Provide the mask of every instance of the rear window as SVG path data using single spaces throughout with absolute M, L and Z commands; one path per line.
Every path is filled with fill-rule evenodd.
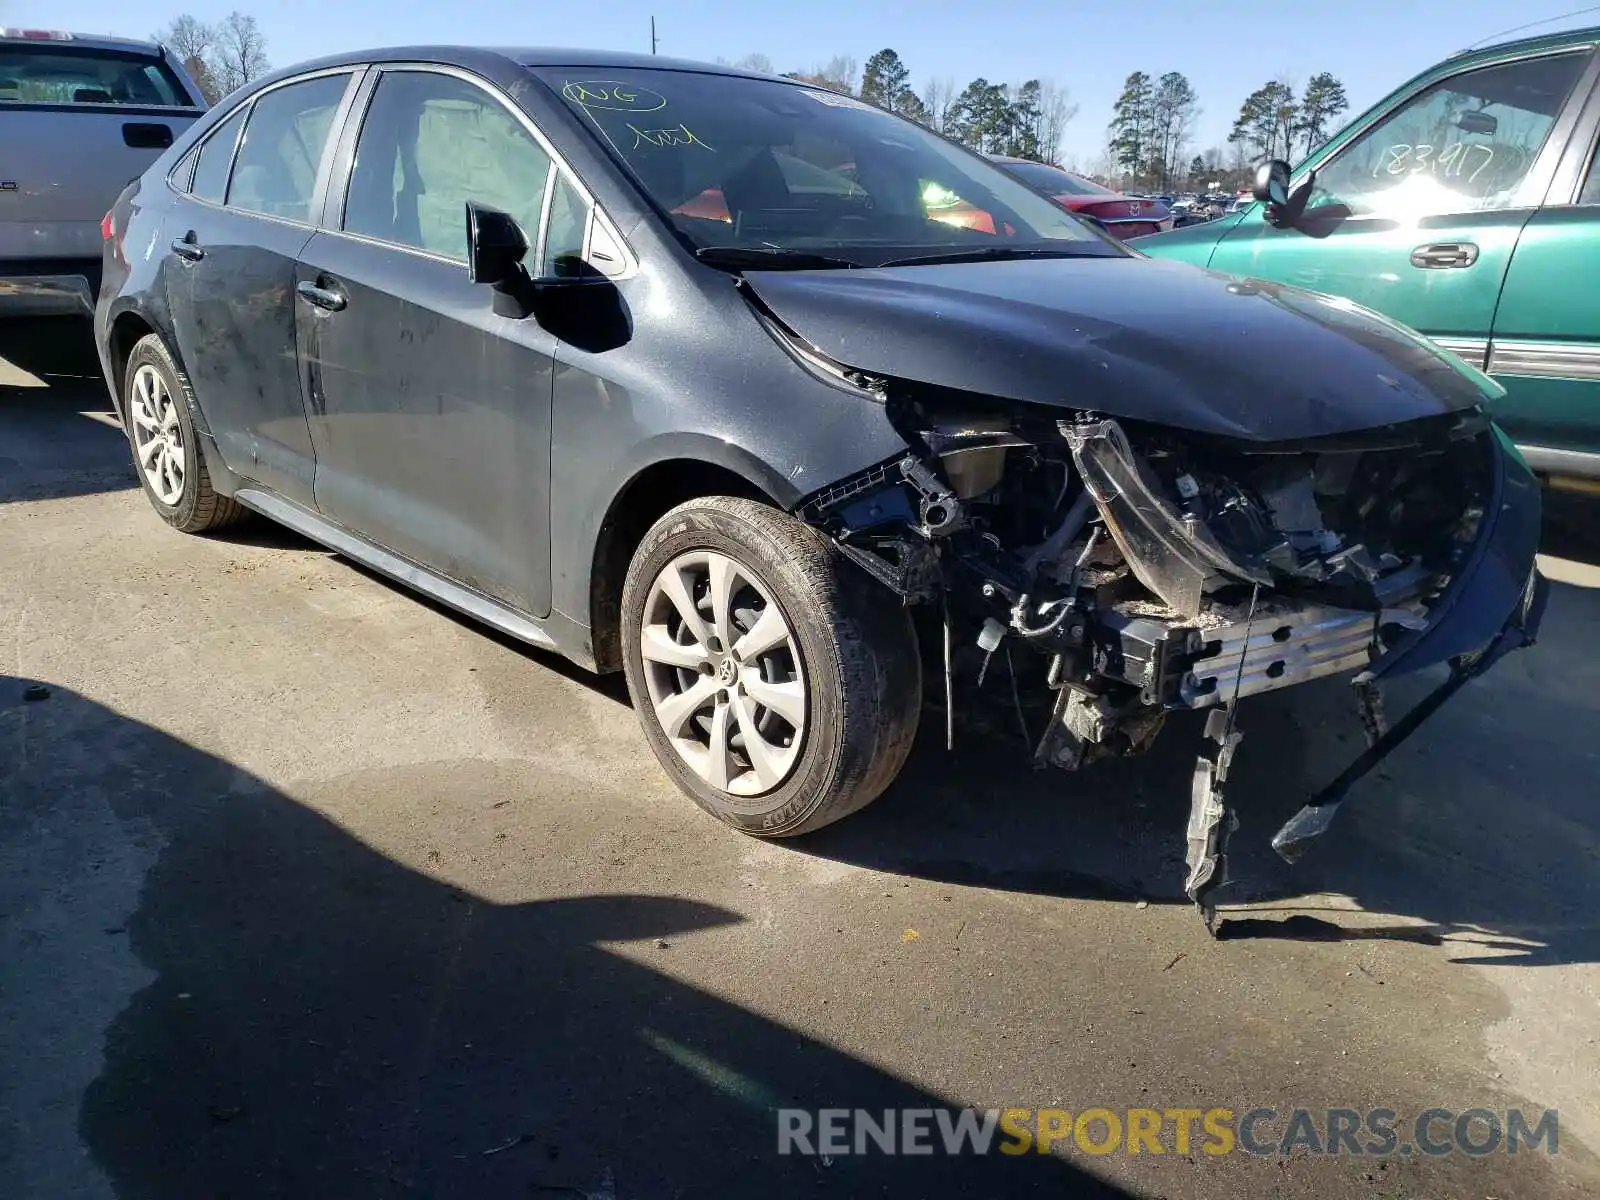
M 1056 194 L 1087 195 L 1103 194 L 1112 195 L 1118 194 L 1093 182 L 1071 174 L 1056 167 L 1041 163 L 1004 163 L 1006 170 L 1029 185 Z
M 197 107 L 168 66 L 159 59 L 134 53 L 46 44 L 12 44 L 0 45 L 0 104 L 120 105 Z

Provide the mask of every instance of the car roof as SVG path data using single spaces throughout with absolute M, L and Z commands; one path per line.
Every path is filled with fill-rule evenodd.
M 274 79 L 325 68 L 371 62 L 432 62 L 469 67 L 492 58 L 519 68 L 576 67 L 591 70 L 620 69 L 650 69 L 704 73 L 772 80 L 785 77 L 744 70 L 736 67 L 657 55 L 576 48 L 440 44 L 372 48 L 345 52 L 302 63 L 274 72 Z
M 107 50 L 148 54 L 153 57 L 160 57 L 163 53 L 163 48 L 159 43 L 104 35 L 73 33 L 62 31 L 66 36 L 41 37 L 37 36 L 17 36 L 0 31 L 0 43 L 69 48 L 73 47 L 97 50 Z M 31 27 L 8 26 L 19 33 L 28 32 L 39 33 Z
M 1581 28 L 1561 31 L 1506 41 L 1492 41 L 1486 44 L 1469 47 L 1455 53 L 1448 61 L 1455 64 L 1481 57 L 1498 57 L 1508 52 L 1534 51 L 1600 43 L 1600 26 L 1589 26 Z

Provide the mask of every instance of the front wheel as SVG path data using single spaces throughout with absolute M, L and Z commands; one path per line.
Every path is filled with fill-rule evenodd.
M 921 700 L 920 664 L 909 616 L 896 599 L 844 557 L 818 532 L 775 508 L 744 499 L 707 496 L 672 509 L 651 528 L 634 554 L 623 592 L 624 660 L 630 693 L 651 747 L 675 783 L 702 807 L 733 827 L 763 837 L 795 836 L 827 825 L 871 803 L 898 775 L 914 740 Z

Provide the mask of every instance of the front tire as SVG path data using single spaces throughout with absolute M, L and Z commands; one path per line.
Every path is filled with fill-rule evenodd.
M 127 430 L 136 469 L 148 499 L 164 521 L 183 532 L 196 533 L 218 529 L 237 521 L 246 511 L 232 499 L 215 492 L 191 414 L 194 401 L 188 381 L 159 336 L 150 333 L 133 346 L 125 371 L 124 394 Z
M 920 711 L 921 669 L 909 615 L 894 597 L 847 560 L 819 532 L 767 505 L 736 498 L 706 496 L 668 511 L 646 534 L 633 557 L 623 588 L 623 648 L 628 687 L 650 746 L 674 782 L 703 808 L 734 828 L 762 837 L 794 836 L 820 828 L 867 806 L 896 778 L 913 744 Z

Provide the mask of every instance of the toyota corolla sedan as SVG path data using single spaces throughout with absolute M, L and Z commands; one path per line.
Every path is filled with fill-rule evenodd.
M 1172 713 L 1209 712 L 1187 828 L 1188 892 L 1209 913 L 1230 822 L 1223 793 L 1240 700 L 1336 673 L 1350 677 L 1373 744 L 1277 835 L 1286 858 L 1323 829 L 1356 780 L 1453 692 L 1536 634 L 1545 590 L 1533 564 L 1541 507 L 1533 476 L 1483 411 L 1497 386 L 1448 352 L 1350 302 L 1138 256 L 981 157 L 894 115 L 803 83 L 648 56 L 419 48 L 342 56 L 283 71 L 233 95 L 176 142 L 109 212 L 97 330 L 102 361 L 150 504 L 170 527 L 200 534 L 254 511 L 506 633 L 600 671 L 623 671 L 649 745 L 682 791 L 728 825 L 762 837 L 805 834 L 863 807 L 893 782 L 915 738 L 927 680 L 949 738 L 958 712 L 1013 693 L 1032 759 L 1069 769 L 1146 748 Z M 1451 672 L 1419 710 L 1388 729 L 1377 700 L 1384 679 L 1447 661 Z M 1016 685 L 979 689 L 994 656 Z M 984 222 L 944 220 L 953 198 Z

